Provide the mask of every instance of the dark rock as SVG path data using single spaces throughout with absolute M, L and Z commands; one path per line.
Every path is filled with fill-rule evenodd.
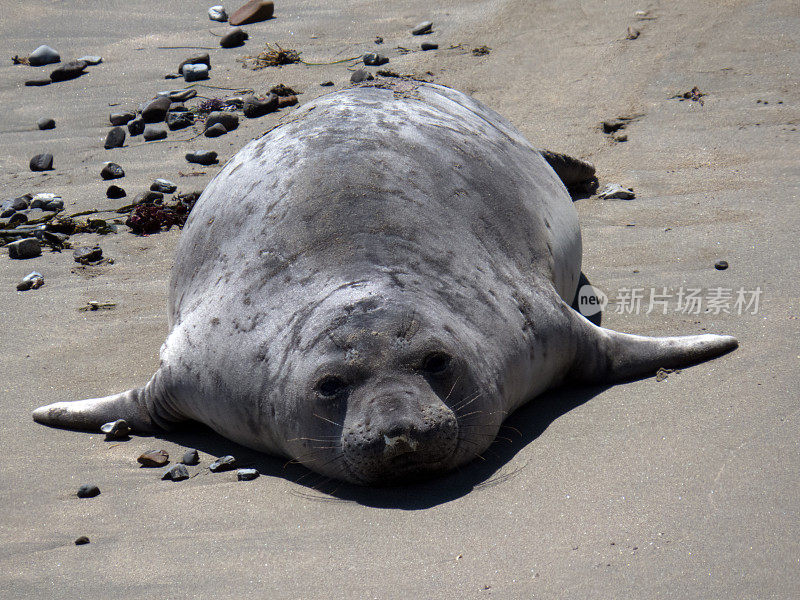
M 199 462 L 199 457 L 197 449 L 190 449 L 185 452 L 180 462 L 186 465 L 197 465 Z
M 610 120 L 606 120 L 601 123 L 601 126 L 604 133 L 608 134 L 613 133 L 617 131 L 626 127 L 628 120 L 624 119 L 612 119 Z
M 173 102 L 168 110 L 167 116 L 168 118 L 170 113 L 187 112 L 189 109 L 181 102 Z
M 380 54 L 376 53 L 365 53 L 362 58 L 364 64 L 370 66 L 379 66 L 385 64 L 389 62 L 388 58 Z
M 36 80 L 28 80 L 24 82 L 24 86 L 44 86 L 49 85 L 53 82 L 49 79 L 40 79 Z
M 208 9 L 208 15 L 210 20 L 221 22 L 227 22 L 228 16 L 223 6 L 217 5 L 218 6 L 213 6 Z
M 108 198 L 113 199 L 118 199 L 126 196 L 126 192 L 122 187 L 111 184 L 107 189 L 106 194 Z
M 26 238 L 9 243 L 7 246 L 9 253 L 9 258 L 14 259 L 27 259 L 37 257 L 41 255 L 41 245 L 38 239 L 34 237 Z
M 177 185 L 170 181 L 163 179 L 159 178 L 154 180 L 150 187 L 150 190 L 167 194 L 170 194 L 176 191 Z
M 102 250 L 99 246 L 78 248 L 73 251 L 73 257 L 75 262 L 86 265 L 92 263 L 100 261 L 102 258 Z
M 170 106 L 172 102 L 168 96 L 158 96 L 158 97 L 150 101 L 142 108 L 141 117 L 145 123 L 158 123 L 163 122 Z
M 321 82 L 320 86 L 325 87 L 333 86 L 335 82 L 331 81 L 327 81 L 322 83 Z
M 123 146 L 126 136 L 125 130 L 121 127 L 118 126 L 113 128 L 108 132 L 104 145 L 105 149 L 110 149 L 119 147 Z
M 249 34 L 240 28 L 235 28 L 229 32 L 220 39 L 220 46 L 223 48 L 233 48 L 242 46 L 249 37 Z
M 33 271 L 25 277 L 17 284 L 16 289 L 19 291 L 26 291 L 32 289 L 37 289 L 43 285 L 44 285 L 44 278 L 40 273 Z
M 37 121 L 37 125 L 39 130 L 47 130 L 55 128 L 56 124 L 54 119 L 45 117 L 43 117 Z
M 103 424 L 100 429 L 105 435 L 105 440 L 110 441 L 123 440 L 128 438 L 131 431 L 129 424 L 123 419 L 119 419 L 117 420 Z
M 246 118 L 257 118 L 274 111 L 278 109 L 278 97 L 274 94 L 269 94 L 266 98 L 260 99 L 253 95 L 247 97 L 243 103 L 243 113 Z
M 256 469 L 250 468 L 242 468 L 237 471 L 237 479 L 240 481 L 248 481 L 256 479 L 260 474 Z
M 10 207 L 14 211 L 18 211 L 23 210 L 29 207 L 33 197 L 29 194 L 24 195 L 7 201 L 3 204 L 4 208 L 6 206 Z
M 194 115 L 190 112 L 172 112 L 167 114 L 166 119 L 166 123 L 168 128 L 173 131 L 183 129 L 191 126 L 194 122 Z
M 203 64 L 209 69 L 211 68 L 210 61 L 210 57 L 208 53 L 197 55 L 198 56 L 191 57 L 185 60 L 180 64 L 178 69 L 178 73 L 183 74 L 183 69 L 186 65 L 193 64 Z
M 167 137 L 167 131 L 163 127 L 152 125 L 147 125 L 143 133 L 143 137 L 145 141 L 152 141 L 164 139 Z
M 111 162 L 106 162 L 101 172 L 101 176 L 103 180 L 111 180 L 121 178 L 125 176 L 124 170 L 121 166 L 115 163 Z
M 729 266 L 728 262 L 723 260 L 722 260 L 715 262 L 715 265 L 714 265 L 717 270 L 726 270 Z
M 74 544 L 77 545 L 83 545 L 88 544 L 90 543 L 90 539 L 86 536 L 80 536 L 75 540 Z
M 123 112 L 113 113 L 109 117 L 111 125 L 118 126 L 124 125 L 136 118 L 136 114 L 130 111 Z
M 182 90 L 169 91 L 167 95 L 172 102 L 183 102 L 197 96 L 197 91 L 194 89 L 186 89 Z
M 204 64 L 188 64 L 183 67 L 183 72 L 184 80 L 187 82 L 204 80 L 209 78 L 209 68 Z
M 48 201 L 42 208 L 46 211 L 51 211 L 58 212 L 64 210 L 64 204 L 62 199 L 59 198 Z
M 41 45 L 30 54 L 28 58 L 28 63 L 32 66 L 41 66 L 60 62 L 60 56 L 57 51 L 46 45 Z
M 433 23 L 430 21 L 425 21 L 420 23 L 415 27 L 411 31 L 412 35 L 421 35 L 428 34 L 432 32 Z
M 26 224 L 28 221 L 28 216 L 23 212 L 14 212 L 7 218 L 3 218 L 0 222 L 0 228 L 4 229 L 13 228 L 22 225 Z
M 272 1 L 256 0 L 251 0 L 235 11 L 229 18 L 229 22 L 232 26 L 236 26 L 245 24 L 258 22 L 270 19 L 273 15 L 274 9 L 274 4 Z
M 137 460 L 143 467 L 161 467 L 165 465 L 169 462 L 169 454 L 164 450 L 151 450 L 140 455 Z
M 421 44 L 421 49 L 422 51 L 426 51 L 438 49 L 438 44 L 434 43 L 425 42 Z
M 236 460 L 232 455 L 227 455 L 217 459 L 209 465 L 209 469 L 213 472 L 219 472 L 228 471 L 236 468 Z
M 213 151 L 196 151 L 185 154 L 185 157 L 188 162 L 207 166 L 218 162 L 217 157 L 217 152 Z
M 217 123 L 207 128 L 204 133 L 205 136 L 211 138 L 218 137 L 224 135 L 228 132 L 226 128 L 220 123 Z
M 205 129 L 207 130 L 212 126 L 216 124 L 222 124 L 227 131 L 233 131 L 239 126 L 239 118 L 235 113 L 223 111 L 214 111 L 209 114 L 205 122 Z
M 138 194 L 134 200 L 133 204 L 137 205 L 144 204 L 158 204 L 162 203 L 164 198 L 164 194 L 160 192 L 154 191 L 146 191 Z
M 298 103 L 298 100 L 296 96 L 282 96 L 278 98 L 278 108 L 282 108 L 294 105 Z
M 298 95 L 298 92 L 289 87 L 283 84 L 279 84 L 274 86 L 270 89 L 270 93 L 277 95 L 279 97 Z
M 59 82 L 74 79 L 82 75 L 89 64 L 83 61 L 71 61 L 55 69 L 50 75 L 51 82 Z
M 184 464 L 176 464 L 165 472 L 162 477 L 163 480 L 170 480 L 176 482 L 184 480 L 190 477 L 188 470 Z
M 30 159 L 30 163 L 29 164 L 30 170 L 35 172 L 53 170 L 53 155 L 49 153 L 44 153 L 36 155 Z
M 353 72 L 350 79 L 351 83 L 359 83 L 365 81 L 374 79 L 373 75 L 367 71 L 362 69 L 358 69 Z
M 79 487 L 77 494 L 78 498 L 92 498 L 98 496 L 100 493 L 98 486 L 91 484 L 84 484 Z
M 144 120 L 141 118 L 136 118 L 127 124 L 128 131 L 131 137 L 137 136 L 143 133 L 146 125 Z

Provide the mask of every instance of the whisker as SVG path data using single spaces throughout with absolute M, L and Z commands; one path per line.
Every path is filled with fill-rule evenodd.
M 343 427 L 343 425 L 339 423 L 333 421 L 316 413 L 313 413 L 313 416 L 317 417 L 321 419 L 338 427 Z

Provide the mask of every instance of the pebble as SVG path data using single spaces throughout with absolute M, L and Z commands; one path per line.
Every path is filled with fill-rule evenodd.
M 365 53 L 362 58 L 364 64 L 368 66 L 379 66 L 385 64 L 389 62 L 388 58 L 380 54 L 376 53 Z
M 614 141 L 619 143 L 628 141 L 628 137 L 627 134 L 617 134 L 612 137 Z
M 136 118 L 136 114 L 130 111 L 124 111 L 126 112 L 111 113 L 109 119 L 111 124 L 115 126 L 119 126 L 124 125 Z
M 270 94 L 265 97 L 267 98 L 260 99 L 253 95 L 246 97 L 243 103 L 243 113 L 246 118 L 257 118 L 274 111 L 278 109 L 278 97 L 274 94 Z
M 38 239 L 34 237 L 26 238 L 9 243 L 7 246 L 9 253 L 9 258 L 14 259 L 27 259 L 37 257 L 41 255 L 41 245 Z
M 141 117 L 145 123 L 158 123 L 163 122 L 172 101 L 168 96 L 158 96 L 158 97 L 146 103 L 141 112 Z
M 128 423 L 123 419 L 119 419 L 117 420 L 103 424 L 100 429 L 103 434 L 104 432 L 106 441 L 111 441 L 127 439 L 131 429 Z
M 14 211 L 18 211 L 23 210 L 29 207 L 33 197 L 29 194 L 24 195 L 7 201 L 4 205 L 10 207 Z
M 9 218 L 5 219 L 0 219 L 0 229 L 4 229 L 13 228 L 20 225 L 24 225 L 28 220 L 27 215 L 23 212 L 13 212 Z
M 146 126 L 145 121 L 141 118 L 136 118 L 128 123 L 127 127 L 129 134 L 133 137 L 142 134 Z
M 714 265 L 717 270 L 726 270 L 729 266 L 728 262 L 723 260 L 720 260 L 714 263 L 716 264 Z
M 227 22 L 228 16 L 223 6 L 217 5 L 218 6 L 213 6 L 208 9 L 208 15 L 210 20 L 221 22 Z
M 172 102 L 183 102 L 197 96 L 197 91 L 194 89 L 186 89 L 182 90 L 177 90 L 165 93 L 166 96 L 169 97 Z
M 186 465 L 197 465 L 199 462 L 199 455 L 197 449 L 188 449 L 183 455 L 181 462 Z
M 220 123 L 217 123 L 209 127 L 205 130 L 204 135 L 209 138 L 214 138 L 219 136 L 224 135 L 228 132 L 226 128 Z
M 125 176 L 125 172 L 121 166 L 115 163 L 111 162 L 106 162 L 103 167 L 100 174 L 103 180 L 111 180 L 121 178 Z
M 183 74 L 183 70 L 185 66 L 192 64 L 204 64 L 210 70 L 211 67 L 210 62 L 210 55 L 207 53 L 191 57 L 185 60 L 179 65 L 178 72 L 179 73 Z M 169 91 L 165 93 L 159 93 L 159 96 L 165 96 L 170 97 L 170 100 L 177 101 L 172 98 Z
M 91 66 L 97 65 L 103 62 L 102 57 L 94 55 L 89 55 L 78 58 L 77 60 L 85 62 Z
M 107 188 L 106 192 L 106 196 L 111 199 L 117 199 L 122 198 L 126 196 L 125 190 L 121 187 L 117 185 L 112 184 Z
M 421 49 L 422 51 L 426 51 L 438 49 L 438 44 L 434 43 L 425 42 L 421 44 Z
M 188 82 L 204 80 L 209 78 L 209 70 L 207 65 L 200 63 L 202 64 L 188 64 L 183 67 L 183 72 L 184 80 Z
M 44 117 L 37 120 L 37 125 L 39 130 L 47 130 L 55 128 L 56 124 L 54 119 L 50 118 Z
M 22 279 L 17 285 L 16 288 L 19 291 L 26 291 L 32 289 L 37 289 L 43 285 L 44 285 L 44 278 L 40 273 L 33 271 Z
M 412 35 L 421 35 L 428 34 L 432 32 L 433 23 L 430 21 L 425 21 L 420 23 L 415 27 L 411 31 Z
M 75 540 L 74 544 L 77 545 L 83 545 L 88 544 L 90 543 L 90 539 L 86 536 L 80 536 Z
M 373 75 L 367 71 L 362 69 L 356 69 L 352 74 L 350 79 L 351 83 L 359 83 L 365 81 L 374 79 Z
M 184 464 L 176 464 L 165 472 L 162 477 L 163 480 L 170 480 L 176 482 L 184 480 L 190 477 L 188 470 Z
M 99 245 L 90 248 L 86 247 L 78 248 L 73 251 L 73 257 L 75 262 L 85 265 L 96 262 L 102 259 L 102 250 Z
M 168 110 L 167 116 L 168 118 L 170 113 L 181 112 L 189 112 L 185 105 L 181 102 L 173 102 Z
M 176 191 L 177 185 L 170 181 L 164 179 L 158 178 L 153 181 L 149 190 L 163 193 L 170 194 Z
M 296 96 L 278 96 L 278 108 L 282 108 L 294 105 L 298 103 L 298 100 Z
M 237 471 L 237 479 L 240 481 L 248 481 L 256 479 L 260 474 L 256 469 L 248 468 L 242 468 Z
M 57 198 L 50 201 L 41 208 L 46 211 L 51 211 L 58 212 L 64 210 L 64 203 L 62 199 Z
M 134 200 L 133 204 L 137 205 L 142 204 L 150 204 L 161 203 L 163 202 L 164 194 L 160 192 L 152 191 L 145 191 L 138 194 Z
M 97 496 L 100 494 L 100 490 L 97 485 L 89 484 L 83 484 L 78 488 L 77 495 L 80 498 L 92 498 Z
M 220 472 L 232 470 L 236 467 L 236 460 L 232 455 L 227 455 L 217 459 L 209 465 L 209 469 L 213 472 Z
M 56 194 L 50 193 L 41 193 L 35 195 L 30 201 L 29 208 L 34 209 L 40 209 L 47 210 L 45 207 L 52 202 L 56 200 L 61 200 L 61 197 Z M 18 210 L 24 210 L 23 208 Z
M 206 130 L 210 127 L 218 123 L 223 125 L 227 131 L 231 131 L 237 128 L 239 124 L 239 119 L 237 115 L 231 112 L 221 111 L 214 111 L 209 114 L 204 125 Z
M 53 170 L 53 155 L 49 153 L 41 153 L 43 154 L 38 154 L 31 158 L 29 164 L 30 170 L 35 172 Z
M 167 130 L 162 127 L 154 125 L 147 125 L 144 130 L 143 137 L 145 141 L 153 141 L 165 139 L 167 136 Z
M 89 64 L 83 61 L 71 61 L 51 71 L 50 76 L 51 81 L 58 82 L 74 79 L 82 75 Z
M 333 86 L 335 82 L 331 81 L 327 81 L 322 83 L 321 82 L 320 86 L 325 87 Z
M 173 131 L 183 129 L 190 126 L 194 123 L 194 115 L 190 112 L 176 112 L 174 113 L 168 113 L 166 117 L 166 123 L 168 128 Z
M 217 151 L 194 151 L 186 154 L 185 157 L 188 162 L 207 166 L 218 162 L 217 157 Z
M 140 455 L 137 460 L 143 467 L 161 467 L 165 465 L 169 462 L 169 454 L 164 450 L 151 450 Z
M 240 28 L 234 28 L 220 39 L 220 46 L 223 48 L 233 48 L 242 46 L 249 37 L 249 34 Z
M 633 190 L 629 188 L 625 188 L 618 184 L 610 183 L 598 194 L 600 199 L 619 199 L 628 200 L 636 198 Z
M 58 52 L 52 48 L 46 45 L 41 45 L 32 52 L 28 57 L 28 61 L 31 66 L 41 66 L 60 62 L 60 56 Z
M 104 145 L 104 149 L 110 149 L 119 147 L 123 146 L 126 136 L 125 130 L 121 127 L 117 126 L 112 128 L 108 133 Z
M 254 0 L 250 0 L 235 11 L 229 18 L 229 23 L 233 26 L 258 22 L 270 19 L 273 15 L 274 11 L 274 4 L 272 1 Z

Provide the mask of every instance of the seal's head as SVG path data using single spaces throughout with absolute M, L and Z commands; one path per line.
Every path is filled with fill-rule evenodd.
M 416 298 L 413 306 L 405 299 L 361 292 L 331 295 L 303 324 L 302 342 L 292 347 L 298 355 L 282 364 L 289 365 L 281 386 L 289 416 L 277 420 L 284 425 L 285 452 L 315 471 L 355 483 L 369 485 L 398 483 L 445 471 L 471 460 L 491 443 L 503 417 L 491 415 L 491 394 L 479 377 L 481 357 L 454 331 L 451 315 Z

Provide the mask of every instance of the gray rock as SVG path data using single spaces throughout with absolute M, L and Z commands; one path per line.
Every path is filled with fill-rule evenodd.
M 246 97 L 243 102 L 243 113 L 246 118 L 257 118 L 274 111 L 278 109 L 278 96 L 274 94 L 269 94 L 266 98 L 260 99 L 253 95 Z
M 204 64 L 188 64 L 183 67 L 183 75 L 186 82 L 198 81 L 208 79 L 209 77 L 209 68 Z
M 167 130 L 162 127 L 154 125 L 147 125 L 144 130 L 143 137 L 145 141 L 153 141 L 165 139 L 167 136 Z
M 103 258 L 102 250 L 99 245 L 91 248 L 84 247 L 75 249 L 73 252 L 74 261 L 85 265 L 91 263 L 97 262 Z
M 103 424 L 100 429 L 105 435 L 105 441 L 111 441 L 127 439 L 131 431 L 129 424 L 123 419 L 119 419 L 117 420 Z
M 143 204 L 158 204 L 162 203 L 164 198 L 164 194 L 160 192 L 154 191 L 145 191 L 147 192 L 142 192 L 136 196 L 133 203 L 136 205 Z
M 172 102 L 168 96 L 160 96 L 144 104 L 141 113 L 141 117 L 145 123 L 158 123 L 163 122 L 170 106 Z
M 185 452 L 180 462 L 186 465 L 197 465 L 199 462 L 199 455 L 197 449 L 190 449 Z
M 232 455 L 227 455 L 217 459 L 209 465 L 209 469 L 213 472 L 219 472 L 228 471 L 236 468 L 236 460 Z
M 147 468 L 160 467 L 166 465 L 169 461 L 169 456 L 167 452 L 163 450 L 152 450 L 144 453 L 137 458 L 138 463 Z
M 184 464 L 176 464 L 169 469 L 163 474 L 162 479 L 165 480 L 170 480 L 176 482 L 184 480 L 190 477 L 188 470 Z
M 28 59 L 30 66 L 41 66 L 60 62 L 60 56 L 57 51 L 46 45 L 42 45 L 37 48 L 29 55 Z
M 146 125 L 144 120 L 141 118 L 136 118 L 127 124 L 128 131 L 131 137 L 137 136 L 143 133 Z
M 374 79 L 373 75 L 367 71 L 362 69 L 358 69 L 353 72 L 350 79 L 351 83 L 358 83 Z
M 186 65 L 195 64 L 203 64 L 207 66 L 210 71 L 211 66 L 210 63 L 210 55 L 207 53 L 191 57 L 185 60 L 180 64 L 178 69 L 178 73 L 184 74 L 183 70 Z M 165 95 L 169 97 L 171 95 L 170 92 L 158 95 Z
M 619 199 L 628 200 L 636 198 L 633 189 L 625 188 L 618 184 L 610 183 L 598 194 L 600 199 Z
M 43 285 L 44 285 L 44 278 L 40 273 L 33 271 L 25 277 L 17 284 L 16 289 L 19 291 L 26 291 L 32 289 L 37 289 Z
M 38 239 L 34 237 L 18 240 L 8 244 L 9 257 L 12 259 L 27 259 L 37 257 L 41 255 L 41 245 Z
M 191 126 L 194 122 L 194 115 L 190 112 L 174 112 L 176 113 L 169 112 L 166 117 L 166 123 L 168 128 L 173 131 L 179 130 Z
M 30 159 L 29 166 L 30 170 L 35 172 L 53 170 L 53 155 L 49 153 L 44 153 L 36 155 Z
M 233 48 L 242 46 L 249 37 L 249 34 L 243 30 L 237 27 L 225 35 L 220 40 L 220 46 L 223 48 Z
M 39 130 L 47 130 L 55 128 L 56 124 L 54 119 L 45 117 L 42 117 L 37 122 L 37 126 Z
M 183 90 L 176 90 L 168 92 L 165 94 L 169 97 L 171 101 L 176 102 L 183 102 L 197 96 L 197 91 L 194 89 L 185 89 Z
M 187 112 L 188 110 L 185 105 L 181 102 L 173 102 L 168 110 L 167 116 L 168 118 L 170 113 L 183 112 Z
M 239 119 L 237 115 L 231 112 L 221 111 L 214 111 L 209 114 L 205 122 L 205 130 L 218 123 L 223 125 L 227 131 L 235 130 L 239 124 Z
M 425 42 L 421 44 L 421 49 L 422 51 L 426 51 L 438 49 L 438 44 L 434 43 Z
M 121 187 L 117 185 L 111 184 L 107 189 L 106 194 L 108 198 L 113 199 L 118 199 L 126 196 L 125 190 Z
M 48 211 L 58 212 L 64 210 L 64 203 L 62 199 L 58 198 L 50 201 L 45 204 L 42 208 L 43 210 Z
M 430 21 L 425 21 L 420 23 L 415 27 L 411 31 L 412 35 L 421 35 L 428 34 L 432 32 L 433 23 Z
M 84 484 L 79 487 L 77 494 L 78 498 L 92 498 L 98 496 L 100 493 L 98 486 L 91 484 Z
M 370 66 L 379 66 L 385 64 L 389 62 L 388 58 L 380 54 L 376 53 L 365 53 L 362 58 L 364 64 Z
M 103 62 L 102 57 L 94 55 L 88 55 L 79 58 L 76 60 L 86 62 L 90 66 L 98 65 Z
M 34 209 L 43 209 L 50 202 L 62 198 L 56 194 L 50 193 L 41 193 L 35 195 L 30 201 L 29 208 Z M 23 208 L 18 210 L 24 210 Z
M 59 82 L 74 79 L 84 74 L 85 70 L 88 65 L 88 63 L 81 61 L 71 61 L 55 69 L 50 74 L 50 79 L 54 82 Z
M 112 128 L 108 133 L 104 144 L 104 148 L 107 149 L 122 147 L 125 141 L 126 133 L 122 127 L 117 126 Z
M 159 178 L 154 180 L 150 187 L 150 190 L 167 194 L 170 194 L 176 191 L 177 185 L 170 181 L 163 179 Z
M 208 9 L 208 15 L 210 20 L 221 22 L 228 22 L 228 16 L 223 6 L 217 5 L 218 6 L 213 6 Z
M 226 128 L 220 123 L 217 123 L 207 128 L 204 133 L 205 136 L 211 138 L 218 137 L 224 135 L 228 132 Z
M 136 113 L 129 111 L 119 112 L 110 114 L 110 123 L 115 126 L 121 126 L 126 124 L 136 118 Z
M 240 481 L 248 481 L 256 479 L 260 474 L 256 469 L 250 468 L 242 468 L 237 471 L 237 479 Z
M 121 178 L 125 176 L 125 172 L 121 166 L 112 162 L 108 162 L 104 164 L 103 168 L 100 173 L 103 180 L 111 180 Z
M 217 152 L 213 151 L 194 151 L 186 154 L 185 157 L 188 162 L 207 166 L 218 162 L 217 157 Z
M 6 229 L 15 228 L 19 226 L 27 223 L 28 219 L 27 215 L 23 212 L 13 212 L 10 217 L 0 219 L 0 229 Z M 29 235 L 33 232 L 30 232 L 25 235 Z M 26 237 L 23 234 L 22 237 Z
M 8 201 L 10 206 L 14 211 L 18 211 L 23 210 L 29 207 L 32 200 L 32 196 L 30 194 L 26 194 Z

